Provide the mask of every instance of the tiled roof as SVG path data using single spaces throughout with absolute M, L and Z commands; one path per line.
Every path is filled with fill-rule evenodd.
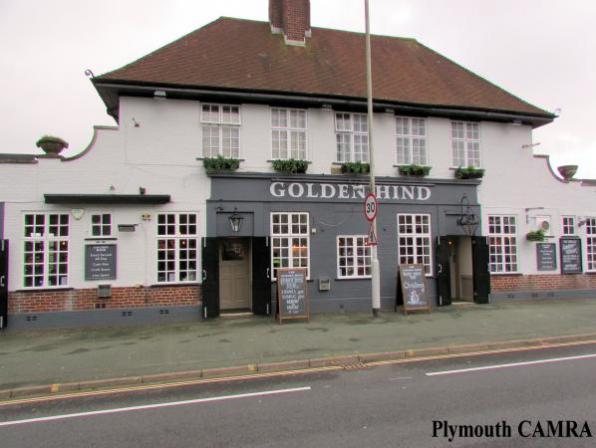
M 268 23 L 228 18 L 221 18 L 132 63 L 96 78 L 95 82 L 109 81 L 233 89 L 268 92 L 361 98 L 366 97 L 364 34 L 312 27 L 312 37 L 308 39 L 305 47 L 285 45 L 282 35 L 272 34 Z M 399 103 L 510 112 L 544 116 L 549 113 L 522 100 L 469 71 L 412 39 L 380 36 L 372 36 L 373 74 L 373 95 L 376 100 Z

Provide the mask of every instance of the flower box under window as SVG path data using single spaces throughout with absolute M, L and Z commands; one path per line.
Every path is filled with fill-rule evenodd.
M 220 156 L 213 158 L 203 158 L 203 164 L 208 174 L 226 172 L 234 172 L 239 168 L 240 160 L 232 158 L 226 158 L 222 156 Z
M 483 177 L 485 173 L 485 169 L 478 168 L 471 166 L 467 167 L 460 167 L 456 169 L 455 174 L 456 179 L 479 179 Z
M 413 164 L 408 165 L 401 165 L 398 167 L 398 171 L 401 176 L 421 177 L 425 177 L 429 174 L 431 170 L 431 166 L 424 166 Z
M 273 169 L 278 172 L 285 174 L 303 174 L 307 172 L 308 166 L 308 162 L 304 160 L 289 159 L 287 160 L 279 159 L 277 160 L 273 160 L 272 163 Z

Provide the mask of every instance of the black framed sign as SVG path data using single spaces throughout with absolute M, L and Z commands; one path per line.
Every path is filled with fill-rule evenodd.
M 557 270 L 556 245 L 555 243 L 537 243 L 536 246 L 537 268 L 538 271 L 552 271 Z
M 280 268 L 276 270 L 277 276 L 277 306 L 279 323 L 288 319 L 309 319 L 309 309 L 307 285 L 307 269 L 303 268 Z
M 85 281 L 110 280 L 116 280 L 117 256 L 117 248 L 116 244 L 87 244 L 85 247 Z
M 582 263 L 582 252 L 581 239 L 577 238 L 561 238 L 559 242 L 560 246 L 560 256 L 561 274 L 581 274 L 583 270 Z
M 399 267 L 399 280 L 403 302 L 403 310 L 406 315 L 410 311 L 422 310 L 430 312 L 431 308 L 426 292 L 425 266 L 421 264 L 401 264 Z

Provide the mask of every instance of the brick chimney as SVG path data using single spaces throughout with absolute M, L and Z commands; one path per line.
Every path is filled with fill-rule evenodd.
M 269 18 L 271 29 L 273 33 L 283 33 L 286 44 L 291 45 L 305 45 L 305 38 L 311 36 L 310 17 L 310 0 L 269 0 Z

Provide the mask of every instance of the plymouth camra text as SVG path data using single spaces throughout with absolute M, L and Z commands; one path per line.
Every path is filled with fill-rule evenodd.
M 311 183 L 291 182 L 293 183 L 279 182 L 272 182 L 270 186 L 270 194 L 277 198 L 284 198 L 288 197 L 298 199 L 355 200 L 365 199 L 368 190 L 368 186 L 363 184 L 351 184 Z M 415 201 L 426 201 L 430 199 L 431 195 L 431 190 L 428 186 L 410 185 L 376 185 L 376 195 L 378 200 L 391 200 L 402 201 L 406 200 Z

